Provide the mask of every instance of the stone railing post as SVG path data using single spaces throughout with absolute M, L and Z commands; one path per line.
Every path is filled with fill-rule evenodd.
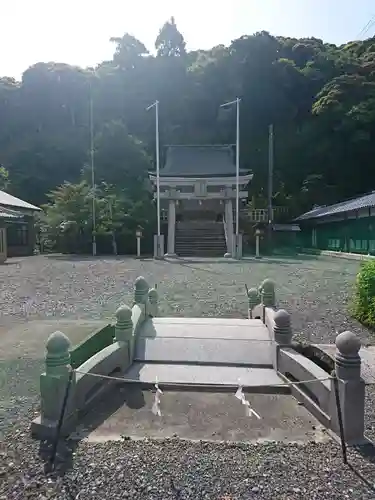
M 290 315 L 285 309 L 279 309 L 274 315 L 274 321 L 273 334 L 274 340 L 277 344 L 281 345 L 290 345 L 292 340 L 292 336 L 291 319 Z
M 262 304 L 266 307 L 275 307 L 276 303 L 275 292 L 275 284 L 272 280 L 268 279 L 265 279 L 262 283 L 259 288 L 259 291 L 261 296 Z
M 130 365 L 133 359 L 134 344 L 133 335 L 134 327 L 133 329 L 132 313 L 132 309 L 126 305 L 122 305 L 117 309 L 116 313 L 115 336 L 115 342 L 125 342 L 128 346 L 128 361 Z
M 158 293 L 156 289 L 157 288 L 153 288 L 149 290 L 148 295 L 148 301 L 146 314 L 150 317 L 156 317 L 158 314 Z
M 361 341 L 355 334 L 349 331 L 346 331 L 339 334 L 336 339 L 335 372 L 338 381 L 339 394 L 345 441 L 349 444 L 360 444 L 365 441 L 364 434 L 365 385 L 364 381 L 361 377 L 361 359 L 359 353 L 361 346 Z M 331 400 L 331 420 L 332 430 L 339 435 L 340 431 L 338 417 L 338 413 L 334 388 L 334 383 L 332 383 Z
M 281 309 L 276 312 L 270 311 L 268 312 L 267 321 L 266 321 L 268 330 L 270 331 L 271 337 L 274 341 L 271 346 L 272 356 L 272 360 L 275 371 L 279 369 L 279 364 L 280 348 L 285 347 L 291 345 L 292 340 L 292 336 L 291 319 L 290 314 L 286 311 Z
M 66 335 L 58 330 L 49 336 L 46 345 L 45 371 L 40 378 L 41 404 L 41 421 L 47 420 L 51 422 L 52 428 L 56 425 L 59 419 L 66 390 L 72 368 L 70 364 L 70 352 L 71 344 Z M 64 414 L 68 416 L 68 411 Z
M 126 305 L 121 305 L 117 310 L 115 314 L 116 315 L 115 334 L 115 341 L 122 342 L 127 342 L 131 340 L 133 332 L 132 313 L 131 308 Z
M 247 290 L 248 304 L 248 315 L 249 319 L 253 319 L 253 309 L 260 303 L 260 299 L 259 294 L 256 288 L 251 288 Z
M 135 280 L 134 291 L 134 304 L 132 310 L 133 332 L 133 337 L 138 335 L 139 331 L 147 317 L 147 312 L 149 297 L 149 286 L 147 282 L 144 277 L 140 276 Z
M 140 305 L 146 305 L 148 298 L 149 286 L 147 282 L 144 277 L 140 276 L 135 280 L 134 291 L 134 303 Z

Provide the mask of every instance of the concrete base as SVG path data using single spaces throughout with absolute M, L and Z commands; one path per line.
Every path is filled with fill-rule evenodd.
M 177 254 L 173 253 L 167 253 L 163 256 L 166 258 L 177 258 Z

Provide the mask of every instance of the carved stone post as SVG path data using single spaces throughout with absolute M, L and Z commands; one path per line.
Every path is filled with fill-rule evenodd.
M 279 309 L 274 315 L 274 325 L 273 332 L 274 340 L 277 344 L 282 345 L 290 345 L 292 340 L 292 335 L 291 320 L 290 315 L 285 309 Z
M 268 279 L 265 279 L 260 286 L 259 290 L 261 295 L 262 303 L 265 307 L 275 307 L 276 303 L 275 292 L 275 284 L 272 280 Z
M 70 350 L 71 344 L 67 336 L 59 331 L 55 331 L 48 339 L 46 345 L 45 371 L 40 378 L 41 404 L 41 421 L 48 420 L 56 424 L 59 418 L 65 393 L 71 370 L 70 359 Z
M 115 336 L 115 341 L 120 342 L 128 342 L 131 340 L 133 332 L 132 313 L 131 308 L 126 305 L 122 305 L 117 309 L 116 313 Z
M 144 277 L 140 276 L 135 280 L 134 291 L 134 300 L 135 304 L 146 304 L 148 300 L 149 285 L 148 284 Z
M 256 288 L 251 288 L 247 290 L 248 302 L 248 315 L 249 319 L 253 319 L 253 311 L 254 307 L 258 305 L 260 301 L 260 299 L 258 291 Z
M 156 289 L 157 288 L 153 288 L 149 290 L 148 295 L 148 302 L 146 314 L 151 317 L 156 317 L 158 314 L 158 293 Z
M 359 353 L 361 346 L 360 339 L 353 333 L 348 330 L 339 334 L 336 339 L 335 371 L 338 380 L 339 394 L 345 441 L 349 444 L 360 444 L 365 441 L 364 434 L 364 415 L 365 393 L 365 383 L 361 377 L 361 359 Z M 338 435 L 340 431 L 334 390 L 334 386 L 332 383 L 331 408 L 331 418 L 332 428 Z

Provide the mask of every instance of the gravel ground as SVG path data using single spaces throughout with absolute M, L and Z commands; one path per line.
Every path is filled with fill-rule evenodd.
M 64 477 L 43 475 L 40 463 L 29 460 L 30 452 L 38 452 L 34 443 L 25 455 L 24 446 L 18 442 L 9 455 L 2 474 L 10 474 L 13 480 L 2 484 L 0 488 L 0 500 L 17 498 L 61 500 L 68 499 L 147 499 L 151 500 L 184 499 L 210 499 L 214 500 L 261 499 L 374 499 L 375 492 L 353 471 L 361 473 L 373 482 L 375 467 L 355 452 L 350 451 L 350 459 L 353 469 L 343 465 L 339 447 L 335 444 L 327 445 L 312 443 L 304 445 L 287 445 L 272 443 L 258 445 L 197 442 L 193 443 L 175 439 L 164 441 L 127 441 L 90 445 L 82 443 L 74 452 L 74 470 L 69 470 Z M 28 461 L 27 472 L 13 474 L 18 462 Z
M 351 329 L 366 341 L 370 340 L 367 330 L 348 317 L 346 310 L 360 262 L 334 258 L 305 256 L 292 259 L 287 258 L 240 261 L 198 259 L 171 262 L 122 258 L 73 258 L 62 256 L 37 256 L 21 259 L 10 259 L 8 265 L 0 268 L 2 287 L 0 295 L 0 326 L 7 326 L 17 321 L 39 318 L 112 318 L 117 307 L 123 302 L 131 304 L 133 282 L 138 275 L 143 274 L 151 285 L 158 284 L 162 316 L 204 316 L 245 317 L 247 313 L 245 286 L 257 286 L 264 278 L 272 278 L 276 283 L 277 299 L 280 307 L 284 307 L 291 313 L 294 331 L 307 336 L 316 342 L 333 342 L 337 331 Z
M 74 455 L 74 472 L 69 472 L 66 480 L 73 486 L 69 497 L 62 483 L 42 474 L 41 463 L 37 458 L 37 444 L 29 439 L 28 426 L 38 408 L 38 377 L 42 367 L 42 359 L 25 359 L 21 352 L 16 359 L 9 359 L 3 349 L 0 353 L 1 372 L 0 389 L 0 427 L 5 433 L 0 454 L 0 500 L 29 498 L 42 499 L 69 499 L 124 498 L 161 499 L 176 498 L 228 500 L 258 498 L 271 499 L 375 498 L 374 494 L 347 468 L 342 466 L 337 445 L 310 444 L 301 446 L 268 444 L 255 446 L 188 443 L 176 440 L 165 442 L 133 442 L 98 444 L 80 444 Z M 266 277 L 276 280 L 278 304 L 291 312 L 294 331 L 316 342 L 332 342 L 338 332 L 349 329 L 356 333 L 368 344 L 372 339 L 368 331 L 347 316 L 347 307 L 355 277 L 359 267 L 359 262 L 323 257 L 288 258 L 238 262 L 199 260 L 170 263 L 122 258 L 85 259 L 54 256 L 38 256 L 22 259 L 10 259 L 8 265 L 0 267 L 0 276 L 3 284 L 0 296 L 0 336 L 7 341 L 7 327 L 36 319 L 95 319 L 112 318 L 115 310 L 122 303 L 131 303 L 133 280 L 142 273 L 152 285 L 158 283 L 161 316 L 206 316 L 245 317 L 247 309 L 244 287 L 257 285 Z M 375 394 L 372 387 L 367 390 L 366 412 L 368 433 L 375 437 Z M 373 462 L 354 454 L 352 459 L 366 477 L 375 478 Z

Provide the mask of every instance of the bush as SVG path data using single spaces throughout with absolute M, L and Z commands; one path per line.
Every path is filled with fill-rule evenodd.
M 375 329 L 375 260 L 371 260 L 363 263 L 356 279 L 355 290 L 355 294 L 353 304 L 353 316 L 358 320 L 365 325 Z

